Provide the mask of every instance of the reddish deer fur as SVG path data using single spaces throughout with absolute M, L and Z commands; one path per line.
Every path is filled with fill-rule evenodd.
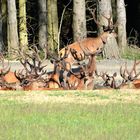
M 140 89 L 140 79 L 136 79 L 138 80 L 134 80 L 133 83 L 134 87 L 138 89 Z
M 3 76 L 4 81 L 8 83 L 16 83 L 20 81 L 15 77 L 15 76 L 14 72 L 9 71 L 5 76 Z
M 77 41 L 71 44 L 60 50 L 59 55 L 61 57 L 65 57 L 63 56 L 67 53 L 67 57 L 65 58 L 65 62 L 72 64 L 77 61 L 81 61 L 85 59 L 86 56 L 89 56 L 94 55 L 94 56 L 100 52 L 103 48 L 104 44 L 106 43 L 109 36 L 115 36 L 116 38 L 116 33 L 113 33 L 114 27 L 114 26 L 111 20 L 112 16 L 111 18 L 111 14 L 109 18 L 108 18 L 104 16 L 107 20 L 108 22 L 108 26 L 104 26 L 99 24 L 99 23 L 96 19 L 95 13 L 95 9 L 91 10 L 92 9 L 89 9 L 97 26 L 102 26 L 103 28 L 103 33 L 101 33 L 98 37 L 90 38 L 85 38 Z M 93 66 L 96 70 L 96 62 L 95 63 L 94 61 Z M 97 60 L 95 59 L 95 57 L 93 61 Z M 67 52 L 66 51 L 67 49 Z
M 97 53 L 100 52 L 104 45 L 107 41 L 107 39 L 110 35 L 111 34 L 108 30 L 108 32 L 104 32 L 99 36 L 95 38 L 86 38 L 79 41 L 73 43 L 67 46 L 61 50 L 60 51 L 59 53 L 60 57 L 63 57 L 65 53 L 66 48 L 68 49 L 67 51 L 68 57 L 64 59 L 66 60 L 64 61 L 71 63 L 71 64 L 75 62 L 75 58 L 73 56 L 71 52 L 71 50 L 75 50 L 77 52 L 77 56 L 80 61 L 84 60 L 85 59 L 85 55 L 92 55 Z

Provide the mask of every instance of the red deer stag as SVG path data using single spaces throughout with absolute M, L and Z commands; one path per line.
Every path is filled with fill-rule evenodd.
M 101 49 L 102 51 L 104 45 L 107 41 L 107 39 L 108 37 L 114 35 L 112 36 L 116 36 L 116 33 L 113 32 L 114 30 L 115 25 L 112 24 L 111 18 L 112 18 L 111 16 L 108 18 L 104 16 L 108 21 L 108 26 L 104 26 L 100 25 L 98 21 L 96 20 L 95 15 L 95 8 L 94 10 L 90 10 L 90 11 L 93 16 L 93 18 L 95 22 L 97 25 L 98 26 L 102 26 L 104 32 L 99 35 L 98 37 L 93 38 L 87 37 L 89 38 L 85 38 L 71 44 L 60 50 L 59 55 L 61 57 L 63 57 L 66 52 L 65 52 L 67 47 L 67 58 L 65 58 L 65 62 L 67 62 L 71 64 L 72 65 L 76 61 L 80 61 L 84 60 L 86 56 L 96 55 L 97 53 L 101 52 Z M 96 62 L 94 62 L 94 68 L 96 71 Z M 94 61 L 96 60 L 94 57 Z
M 103 79 L 104 83 L 103 82 L 103 87 L 100 88 L 103 89 L 111 89 L 109 88 L 114 89 L 118 89 L 117 85 L 116 84 L 116 79 L 115 79 L 117 75 L 116 71 L 115 73 L 112 74 L 114 75 L 110 75 L 105 72 L 101 73 L 99 76 Z M 97 87 L 97 89 L 98 89 L 98 88 Z
M 64 89 L 79 90 L 92 90 L 94 88 L 94 84 L 93 82 L 94 78 L 93 75 L 94 69 L 92 64 L 93 62 L 90 56 L 89 59 L 89 63 L 87 64 L 82 65 L 80 63 L 79 66 L 76 72 L 73 72 L 71 69 L 69 72 L 63 79 L 66 79 L 66 81 L 67 82 L 63 83 Z
M 53 72 L 47 72 L 47 70 L 43 69 L 47 66 L 42 63 L 46 60 L 46 56 L 45 55 L 43 60 L 42 60 L 39 55 L 39 52 L 35 46 L 35 50 L 33 50 L 33 54 L 28 54 L 21 52 L 24 53 L 20 56 L 22 56 L 22 59 L 20 61 L 21 63 L 24 67 L 24 72 L 22 71 L 19 72 L 15 72 L 16 77 L 18 78 L 21 83 L 21 87 L 22 86 L 24 90 L 53 90 L 62 89 L 59 81 L 59 76 L 60 74 L 59 67 L 58 63 L 53 62 L 54 66 L 54 68 Z
M 8 62 L 7 66 L 5 66 L 4 57 L 1 53 L 0 55 L 0 59 L 1 65 L 2 66 L 0 70 L 0 77 L 2 77 L 5 82 L 10 83 L 14 83 L 19 82 L 17 78 L 15 77 L 14 72 L 10 71 L 9 62 Z
M 136 68 L 136 66 L 140 64 L 140 61 L 136 62 L 138 61 L 135 60 L 131 70 L 129 71 L 125 62 L 125 67 L 123 71 L 122 66 L 121 66 L 120 70 L 120 74 L 123 79 L 123 80 L 120 86 L 118 87 L 121 89 L 125 89 L 129 88 L 140 89 L 140 80 L 139 75 L 140 77 L 140 72 L 137 73 Z
M 3 90 L 14 90 L 18 87 L 19 83 L 19 80 L 15 77 L 14 72 L 10 71 L 9 61 L 6 67 L 4 60 L 4 57 L 1 53 L 0 55 L 0 60 L 1 64 L 0 73 L 0 86 L 1 88 L 0 89 Z
M 101 76 L 105 82 L 104 85 L 105 87 L 117 89 L 140 89 L 140 79 L 138 77 L 140 76 L 140 72 L 137 73 L 136 70 L 136 66 L 140 64 L 140 61 L 136 62 L 136 61 L 135 59 L 133 66 L 131 70 L 129 72 L 126 64 L 125 62 L 125 65 L 124 70 L 121 65 L 120 70 L 120 76 L 121 76 L 123 80 L 122 81 L 119 85 L 116 85 L 116 81 L 115 77 L 118 75 L 115 73 L 111 76 L 109 74 L 105 73 L 101 74 Z
M 47 76 L 47 72 L 44 68 L 47 66 L 45 65 L 41 64 L 45 61 L 46 57 L 45 55 L 43 59 L 40 58 L 39 53 L 37 50 L 37 48 L 34 49 L 32 54 L 28 54 L 24 52 L 19 52 L 21 57 L 20 61 L 24 68 L 24 69 L 18 72 L 15 71 L 15 75 L 20 82 L 20 83 L 24 90 L 41 90 L 45 88 L 46 82 L 45 83 Z

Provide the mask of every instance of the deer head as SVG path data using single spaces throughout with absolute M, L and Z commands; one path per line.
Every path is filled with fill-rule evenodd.
M 115 78 L 117 75 L 116 71 L 113 75 L 106 74 L 108 73 L 103 72 L 103 73 L 99 75 L 104 81 L 104 82 L 103 86 L 108 87 L 115 89 L 119 88 L 117 87 Z
M 44 85 L 45 81 L 44 79 L 47 77 L 47 70 L 45 69 L 46 65 L 44 64 L 43 64 L 46 59 L 46 55 L 42 60 L 39 55 L 39 49 L 38 51 L 36 47 L 35 46 L 35 50 L 33 50 L 33 53 L 28 53 L 21 51 L 19 52 L 20 56 L 20 59 L 19 59 L 24 68 L 24 69 L 21 70 L 17 72 L 15 70 L 15 75 L 20 82 L 22 87 L 29 87 L 30 85 L 30 88 L 34 88 L 38 86 L 39 87 L 43 85 Z M 35 85 L 37 86 L 32 86 Z
M 96 23 L 98 28 L 102 27 L 103 29 L 103 34 L 102 32 L 100 36 L 104 44 L 108 41 L 107 40 L 108 37 L 113 35 L 115 38 L 117 35 L 114 31 L 114 30 L 117 26 L 117 21 L 114 25 L 112 19 L 112 14 L 110 11 L 110 17 L 106 17 L 105 15 L 101 15 L 108 21 L 108 25 L 104 25 L 100 24 L 100 23 L 96 18 L 95 11 L 96 13 L 96 9 L 97 8 L 93 9 L 88 8 L 88 9 L 92 15 L 95 23 Z
M 125 83 L 136 80 L 140 75 L 140 72 L 137 73 L 136 68 L 136 66 L 140 64 L 140 61 L 136 62 L 138 61 L 135 60 L 131 70 L 129 71 L 127 67 L 127 66 L 126 62 L 125 65 L 124 70 L 122 66 L 120 68 L 120 75 L 123 79 L 122 83 Z

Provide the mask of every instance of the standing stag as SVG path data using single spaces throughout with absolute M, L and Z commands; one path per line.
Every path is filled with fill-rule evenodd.
M 94 62 L 93 68 L 94 66 L 94 71 L 96 71 L 96 64 L 95 60 L 96 60 L 95 56 L 96 54 L 100 53 L 103 48 L 104 44 L 106 44 L 108 37 L 113 36 L 111 35 L 116 36 L 116 33 L 112 32 L 114 31 L 115 24 L 114 26 L 111 20 L 113 19 L 112 18 L 111 16 L 108 18 L 104 16 L 107 20 L 108 22 L 108 26 L 99 25 L 101 24 L 96 20 L 95 13 L 95 9 L 91 10 L 92 9 L 89 9 L 97 26 L 102 26 L 103 28 L 103 33 L 101 33 L 98 37 L 90 38 L 90 37 L 82 39 L 69 45 L 64 48 L 60 50 L 59 55 L 61 57 L 63 57 L 66 52 L 65 52 L 67 47 L 67 58 L 65 58 L 65 62 L 67 62 L 71 64 L 71 65 L 77 61 L 81 61 L 85 59 L 86 56 L 92 56 L 94 55 L 92 58 Z

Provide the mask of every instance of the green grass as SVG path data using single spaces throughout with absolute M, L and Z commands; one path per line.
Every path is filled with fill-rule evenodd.
M 15 91 L 11 96 L 10 91 L 5 94 L 1 94 L 0 105 L 0 140 L 140 140 L 140 105 L 136 103 L 130 102 L 132 103 L 125 103 L 121 102 L 117 103 L 111 103 L 103 105 L 97 104 L 92 104 L 70 103 L 46 103 L 25 102 L 18 100 L 9 100 L 13 97 L 24 97 L 25 92 L 20 93 Z M 78 94 L 74 97 L 84 97 L 89 99 L 93 97 L 88 95 L 92 93 L 80 92 L 74 92 Z M 54 96 L 54 93 L 48 92 L 47 96 L 63 97 L 65 93 L 57 92 L 55 93 L 59 95 Z M 99 97 L 101 100 L 110 96 L 100 96 L 97 92 L 92 92 L 96 94 L 94 97 Z M 73 93 L 67 93 L 68 96 Z M 38 95 L 40 92 L 34 93 Z M 119 94 L 118 91 L 114 94 Z
M 127 50 L 126 48 L 122 54 L 122 58 L 131 60 L 138 59 L 136 60 L 140 59 L 140 49 L 138 48 L 132 48 L 128 47 Z
M 136 60 L 134 59 L 139 60 L 140 58 L 140 48 L 136 47 L 138 48 L 134 48 L 127 46 L 128 47 L 123 50 L 124 51 L 119 52 L 121 53 L 121 58 L 131 60 Z M 104 60 L 103 56 L 101 55 L 99 55 L 95 58 L 98 60 Z

